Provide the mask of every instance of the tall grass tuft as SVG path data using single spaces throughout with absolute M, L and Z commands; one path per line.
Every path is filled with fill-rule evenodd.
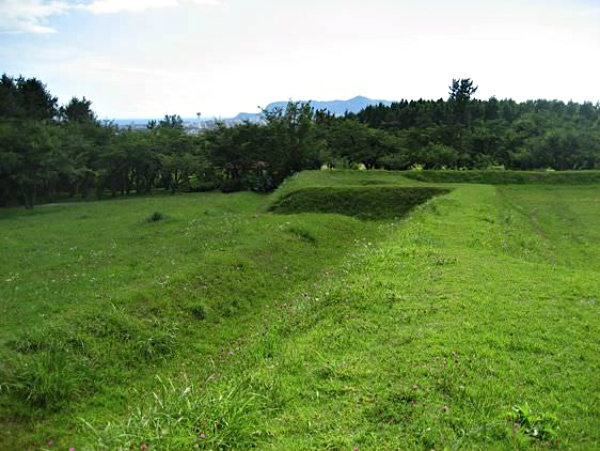
M 255 448 L 259 441 L 261 434 L 255 427 L 258 412 L 264 408 L 263 398 L 253 392 L 245 382 L 237 379 L 215 382 L 208 382 L 203 386 L 197 386 L 188 380 L 181 384 L 156 377 L 156 391 L 153 391 L 150 398 L 140 393 L 134 395 L 143 400 L 129 416 L 127 420 L 118 424 L 109 424 L 101 431 L 85 421 L 86 427 L 96 442 L 95 450 L 122 451 L 139 448 L 145 445 L 150 449 L 169 451 L 189 449 L 212 450 L 247 449 Z
M 172 355 L 176 347 L 176 327 L 167 321 L 137 319 L 121 309 L 114 308 L 86 315 L 69 324 L 32 330 L 9 342 L 8 347 L 13 351 L 0 369 L 0 376 L 9 395 L 34 408 L 58 411 L 79 399 L 95 392 L 101 387 L 105 387 L 120 379 L 122 370 L 132 369 L 151 362 L 157 362 Z

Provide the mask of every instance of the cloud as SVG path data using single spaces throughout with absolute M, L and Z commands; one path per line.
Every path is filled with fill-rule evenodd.
M 86 11 L 96 14 L 111 14 L 124 12 L 137 13 L 153 9 L 180 7 L 186 5 L 198 5 L 217 6 L 222 5 L 222 0 L 82 0 L 0 0 L 0 33 L 24 33 L 43 34 L 54 33 L 58 31 L 47 23 L 54 17 L 75 10 Z
M 152 9 L 165 8 L 171 8 L 181 6 L 186 4 L 207 5 L 211 5 L 216 6 L 221 4 L 221 0 L 130 0 L 126 1 L 122 0 L 94 0 L 82 8 L 98 14 L 103 14 L 125 12 L 140 12 Z
M 84 8 L 94 13 L 101 14 L 124 12 L 139 12 L 151 9 L 170 7 L 176 7 L 180 3 L 176 0 L 130 0 L 126 1 L 120 0 L 96 0 L 84 7 Z
M 580 16 L 587 17 L 593 17 L 600 16 L 600 8 L 591 8 L 589 9 L 581 10 L 579 13 Z
M 38 34 L 53 33 L 57 31 L 54 28 L 45 24 L 48 18 L 65 13 L 73 7 L 73 4 L 63 0 L 0 0 L 0 33 L 31 33 Z

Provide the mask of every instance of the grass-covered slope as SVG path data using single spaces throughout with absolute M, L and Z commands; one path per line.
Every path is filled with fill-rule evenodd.
M 256 367 L 252 378 L 269 381 L 278 395 L 281 410 L 265 416 L 262 425 L 271 436 L 265 449 L 484 449 L 556 448 L 561 449 L 597 449 L 600 445 L 600 390 L 598 348 L 600 341 L 598 264 L 600 260 L 599 233 L 595 226 L 600 210 L 597 188 L 522 188 L 462 187 L 443 197 L 433 199 L 404 223 L 389 226 L 387 238 L 365 248 L 346 263 L 343 274 L 307 296 L 298 296 L 288 318 L 281 319 L 277 336 L 285 336 L 273 358 Z
M 579 185 L 596 185 L 600 184 L 600 171 L 589 170 L 585 171 L 537 171 L 471 170 L 466 171 L 446 170 L 427 170 L 425 171 L 409 171 L 403 172 L 404 176 L 412 180 L 429 183 L 470 183 L 500 185 L 523 184 Z
M 289 217 L 265 214 L 269 197 L 246 193 L 230 195 L 207 193 L 194 195 L 143 198 L 41 207 L 30 212 L 17 209 L 0 211 L 3 256 L 0 263 L 0 449 L 40 449 L 48 440 L 66 449 L 73 445 L 95 447 L 81 428 L 81 418 L 98 426 L 128 416 L 128 410 L 155 390 L 155 376 L 169 377 L 187 371 L 199 382 L 230 362 L 221 358 L 247 340 L 250 333 L 270 317 L 272 305 L 292 287 L 311 286 L 334 269 L 348 249 L 369 238 L 373 239 L 376 229 L 353 218 L 306 215 L 291 222 Z
M 425 202 L 435 195 L 446 194 L 448 190 L 433 187 L 379 186 L 368 186 L 366 187 L 311 187 L 293 191 L 282 197 L 272 204 L 270 211 L 287 214 L 308 212 L 323 213 L 334 213 L 352 216 L 362 219 L 391 219 L 401 217 L 416 206 Z
M 447 193 L 449 189 L 437 186 L 424 186 L 420 183 L 407 179 L 396 172 L 374 171 L 365 172 L 349 171 L 312 171 L 302 173 L 288 180 L 273 196 L 269 211 L 288 214 L 311 212 L 316 213 L 333 213 L 373 220 L 400 218 L 416 206 L 425 202 L 433 196 Z
M 512 185 L 508 186 L 454 185 L 452 192 L 432 198 L 400 220 L 361 221 L 344 215 L 263 213 L 288 194 L 317 187 L 347 189 L 422 185 L 393 173 L 303 172 L 271 197 L 248 195 L 199 195 L 56 207 L 34 213 L 2 212 L 3 246 L 12 263 L 3 262 L 2 301 L 2 373 L 0 449 L 102 449 L 107 450 L 270 449 L 277 450 L 340 449 L 600 449 L 600 327 L 599 323 L 600 207 L 598 186 Z M 53 409 L 28 399 L 26 387 L 38 387 L 43 396 L 63 389 L 66 380 L 80 388 Z M 164 212 L 165 219 L 146 223 L 151 212 Z M 52 364 L 53 352 L 67 364 Z

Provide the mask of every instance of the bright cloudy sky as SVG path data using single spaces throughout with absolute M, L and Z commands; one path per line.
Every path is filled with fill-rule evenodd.
M 73 96 L 89 98 L 99 118 L 148 118 L 174 114 L 193 118 L 198 110 L 205 116 L 230 117 L 241 111 L 254 112 L 275 100 L 321 100 L 346 99 L 359 95 L 385 100 L 446 98 L 451 78 L 472 78 L 479 87 L 477 98 L 512 98 L 519 101 L 540 98 L 595 102 L 600 100 L 600 0 L 139 0 L 0 0 L 0 73 L 40 78 L 63 105 Z

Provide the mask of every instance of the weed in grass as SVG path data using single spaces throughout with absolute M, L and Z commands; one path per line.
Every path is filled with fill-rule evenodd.
M 262 341 L 261 341 L 257 351 L 255 351 L 258 358 L 264 358 L 268 359 L 273 358 L 276 354 L 279 343 L 279 339 L 275 331 L 268 329 L 263 334 Z
M 383 394 L 383 399 L 378 399 L 370 410 L 367 416 L 370 420 L 387 424 L 396 424 L 409 423 L 423 411 L 423 407 L 420 401 L 419 390 L 416 386 L 412 388 L 403 390 L 398 392 L 393 391 L 388 393 Z
M 250 449 L 256 447 L 258 436 L 255 427 L 256 415 L 262 408 L 261 398 L 250 391 L 243 381 L 229 380 L 219 384 L 212 384 L 201 388 L 197 387 L 188 380 L 181 386 L 170 380 L 165 381 L 158 377 L 156 379 L 157 390 L 153 391 L 150 399 L 141 397 L 143 403 L 136 408 L 123 424 L 109 424 L 104 428 L 99 430 L 89 422 L 84 422 L 85 428 L 94 436 L 95 449 L 115 451 L 135 449 L 142 443 L 150 449 L 173 451 L 187 449 Z
M 528 437 L 534 440 L 550 444 L 557 443 L 559 439 L 558 434 L 559 429 L 557 417 L 553 414 L 549 413 L 537 413 L 532 410 L 528 404 L 513 406 L 511 410 L 507 415 L 507 419 L 512 423 L 512 431 L 515 438 L 521 435 Z
M 163 213 L 156 211 L 146 218 L 146 222 L 151 223 L 160 221 L 165 219 L 165 215 Z
M 197 304 L 188 308 L 188 309 L 193 317 L 198 320 L 205 320 L 207 316 L 207 310 L 205 305 L 201 304 Z

